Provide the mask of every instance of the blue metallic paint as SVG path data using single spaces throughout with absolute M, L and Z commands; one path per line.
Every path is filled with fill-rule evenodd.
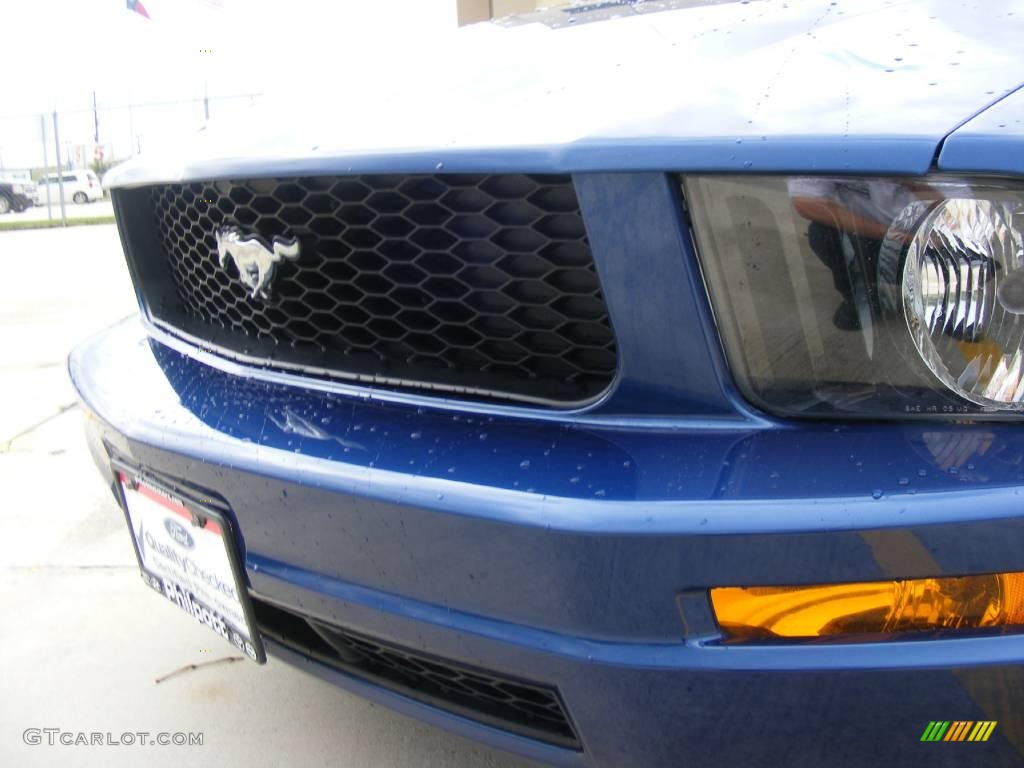
M 855 766 L 883 743 L 902 745 L 879 763 L 904 766 L 915 752 L 918 724 L 939 707 L 954 717 L 1000 720 L 1000 737 L 976 757 L 1008 765 L 1019 756 L 1005 739 L 1024 736 L 1011 699 L 1024 646 L 1019 634 L 879 644 L 727 647 L 701 634 L 686 638 L 674 601 L 681 591 L 721 583 L 780 583 L 925 575 L 1022 568 L 1019 490 L 1024 439 L 1014 427 L 933 427 L 953 441 L 980 434 L 992 446 L 951 473 L 924 447 L 925 425 L 768 427 L 716 431 L 538 424 L 508 417 L 481 420 L 258 383 L 232 390 L 238 380 L 146 339 L 132 322 L 93 340 L 71 358 L 72 377 L 95 414 L 90 430 L 102 462 L 105 450 L 218 492 L 232 506 L 245 539 L 247 571 L 256 594 L 328 620 L 461 661 L 556 684 L 564 696 L 592 764 L 716 764 L 722 760 L 822 760 Z M 463 733 L 552 762 L 576 761 L 475 724 L 434 712 L 427 719 Z M 298 414 L 331 413 L 317 437 L 302 437 L 276 427 L 274 418 L 285 406 Z M 378 692 L 375 697 L 422 716 L 422 707 Z M 608 491 L 594 498 L 597 479 Z M 521 454 L 534 460 L 523 470 Z
M 938 167 L 946 171 L 1024 175 L 1024 90 L 1017 90 L 952 133 L 945 141 L 938 159 Z
M 601 280 L 613 329 L 629 343 L 619 345 L 619 372 L 611 394 L 596 412 L 625 412 L 633 415 L 652 414 L 742 418 L 750 413 L 732 391 L 708 306 L 703 296 L 703 284 L 689 232 L 680 214 L 682 208 L 678 186 L 664 173 L 640 174 L 578 174 L 574 180 Z M 678 329 L 676 333 L 651 333 L 656 328 Z
M 90 340 L 72 354 L 69 371 L 89 414 L 90 448 L 108 478 L 110 453 L 222 495 L 237 517 L 251 587 L 264 598 L 390 641 L 557 686 L 582 737 L 583 755 L 528 741 L 407 700 L 277 649 L 281 656 L 358 693 L 455 731 L 546 762 L 570 765 L 865 765 L 962 765 L 966 753 L 916 741 L 929 719 L 992 719 L 1000 722 L 991 742 L 970 746 L 972 763 L 1016 766 L 1024 755 L 1022 635 L 992 633 L 881 643 L 727 646 L 718 639 L 703 590 L 712 585 L 809 583 L 1023 570 L 1024 435 L 1014 424 L 792 424 L 761 416 L 738 398 L 725 366 L 670 170 L 924 173 L 937 155 L 942 169 L 1020 174 L 1020 129 L 992 129 L 1020 111 L 1019 91 L 972 120 L 971 115 L 1020 86 L 1023 5 L 1006 1 L 979 8 L 935 2 L 728 4 L 558 30 L 480 28 L 465 37 L 471 55 L 529 44 L 535 55 L 491 90 L 485 80 L 458 74 L 419 93 L 415 82 L 393 98 L 407 110 L 446 96 L 458 134 L 444 136 L 382 108 L 342 125 L 335 113 L 270 138 L 262 131 L 206 137 L 177 156 L 137 161 L 113 174 L 114 187 L 185 178 L 300 172 L 573 171 L 622 353 L 620 376 L 598 404 L 569 413 L 396 394 L 254 370 L 220 360 L 132 320 Z M 552 62 L 572 60 L 586 76 L 570 82 Z M 668 73 L 690 74 L 698 64 L 702 74 L 668 90 Z

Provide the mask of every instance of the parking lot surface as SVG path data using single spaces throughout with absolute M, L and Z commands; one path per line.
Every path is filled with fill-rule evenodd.
M 0 736 L 0 766 L 207 766 L 487 766 L 501 768 L 528 764 L 382 709 L 272 659 L 264 668 L 248 662 L 224 663 L 185 672 L 157 685 L 156 679 L 183 667 L 234 655 L 233 649 L 154 594 L 141 582 L 122 515 L 89 458 L 82 433 L 82 417 L 65 371 L 66 352 L 81 338 L 135 312 L 134 297 L 113 225 L 62 229 L 0 232 L 0 260 L 9 278 L 0 282 L 0 505 Z M 27 729 L 50 729 L 119 741 L 124 733 L 202 733 L 203 745 L 120 744 L 70 745 L 25 742 Z

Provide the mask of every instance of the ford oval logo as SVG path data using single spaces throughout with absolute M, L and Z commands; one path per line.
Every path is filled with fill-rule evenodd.
M 185 526 L 176 520 L 170 518 L 166 518 L 164 524 L 165 529 L 170 537 L 178 544 L 188 549 L 194 548 L 194 540 L 190 533 Z

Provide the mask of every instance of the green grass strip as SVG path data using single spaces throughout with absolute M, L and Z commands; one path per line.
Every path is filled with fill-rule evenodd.
M 60 219 L 52 220 L 10 221 L 0 220 L 0 231 L 39 229 L 62 228 Z M 115 218 L 111 215 L 99 216 L 75 218 L 70 218 L 66 221 L 68 227 L 83 225 L 102 225 L 115 223 Z

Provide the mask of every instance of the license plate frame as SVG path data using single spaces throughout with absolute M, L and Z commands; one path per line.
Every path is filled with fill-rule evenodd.
M 143 582 L 253 661 L 262 665 L 267 659 L 263 642 L 255 621 L 254 611 L 238 547 L 235 529 L 229 517 L 219 510 L 189 497 L 146 473 L 116 460 L 113 464 L 116 480 L 115 484 Z M 192 549 L 201 537 L 206 559 L 217 549 L 214 538 L 219 538 L 224 559 L 209 570 L 198 564 L 209 583 L 198 584 L 198 572 L 188 577 L 184 558 L 181 562 L 181 576 L 171 566 L 175 554 L 187 557 L 186 546 Z M 163 507 L 164 526 L 157 526 L 157 534 L 150 533 L 150 545 L 141 550 L 139 535 L 145 540 L 144 522 L 147 518 L 152 522 L 154 506 Z M 138 531 L 133 520 L 133 509 L 141 525 Z M 209 581 L 215 581 L 220 590 L 214 590 Z M 233 587 L 233 597 L 229 595 L 229 587 Z

